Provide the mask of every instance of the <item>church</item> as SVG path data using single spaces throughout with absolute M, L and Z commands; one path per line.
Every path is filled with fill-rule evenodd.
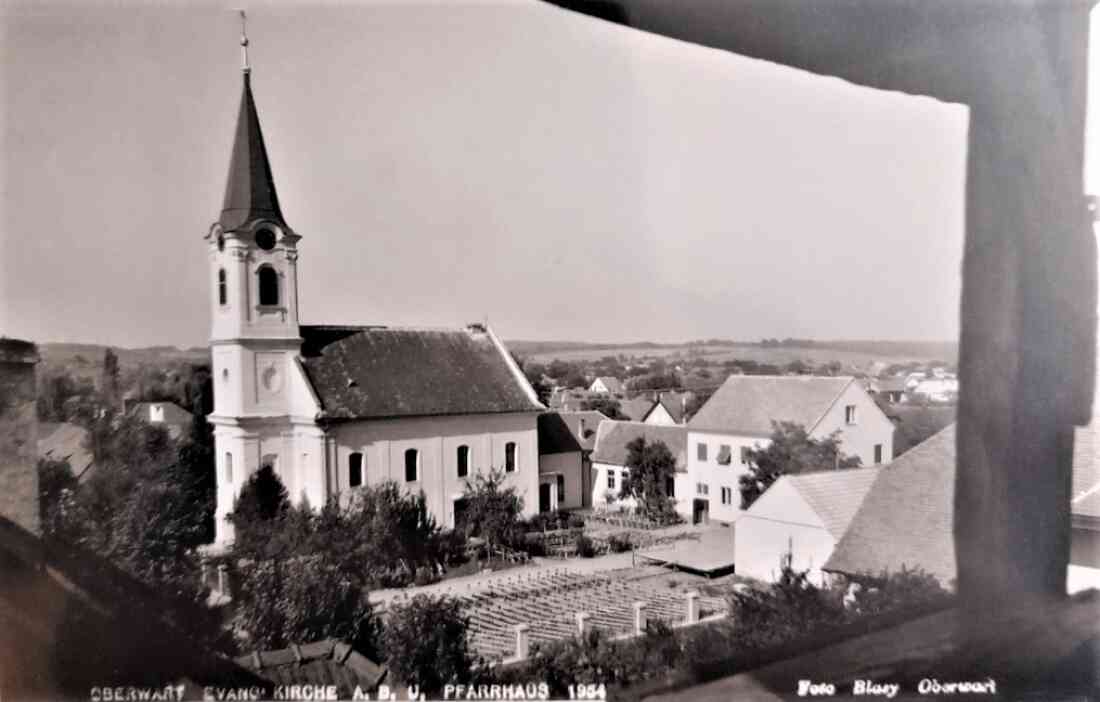
M 546 411 L 515 361 L 486 323 L 446 328 L 371 326 L 312 326 L 299 323 L 297 274 L 301 236 L 288 225 L 281 212 L 253 96 L 246 54 L 240 105 L 222 212 L 205 237 L 209 252 L 212 330 L 210 340 L 214 383 L 214 411 L 208 418 L 214 428 L 217 476 L 216 548 L 233 542 L 232 524 L 225 520 L 243 483 L 262 466 L 272 466 L 293 500 L 317 507 L 364 486 L 391 481 L 425 495 L 428 507 L 441 527 L 454 527 L 468 479 L 477 472 L 499 468 L 524 501 L 524 516 L 580 500 L 580 476 L 564 476 L 539 470 L 538 416 Z M 566 497 L 564 491 L 575 486 L 578 495 Z

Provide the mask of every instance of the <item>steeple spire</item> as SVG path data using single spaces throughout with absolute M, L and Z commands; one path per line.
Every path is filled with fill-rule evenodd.
M 279 204 L 250 83 L 251 69 L 248 63 L 247 48 L 249 42 L 244 32 L 244 11 L 241 15 L 242 22 L 243 84 L 236 130 L 222 212 L 219 221 L 224 230 L 234 230 L 257 218 L 264 218 L 286 226 Z
M 241 22 L 241 37 L 240 42 L 242 49 L 242 69 L 245 74 L 249 73 L 251 69 L 249 64 L 248 55 L 248 49 L 249 41 L 247 37 L 246 24 L 246 14 L 243 9 L 239 11 Z

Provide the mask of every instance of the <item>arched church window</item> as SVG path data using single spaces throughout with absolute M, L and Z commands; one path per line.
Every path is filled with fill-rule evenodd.
M 227 303 L 227 280 L 226 271 L 223 269 L 219 269 L 218 274 L 218 294 L 219 304 L 224 307 Z
M 362 485 L 363 481 L 363 454 L 358 452 L 350 453 L 349 460 L 349 486 L 354 488 Z
M 259 304 L 273 306 L 279 304 L 279 287 L 278 274 L 275 269 L 269 266 L 265 266 L 258 269 Z
M 405 478 L 406 482 L 415 482 L 418 480 L 419 466 L 419 452 L 415 449 L 407 449 L 404 454 L 405 470 Z

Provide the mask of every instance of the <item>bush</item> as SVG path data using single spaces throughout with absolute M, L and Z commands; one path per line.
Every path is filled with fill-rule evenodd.
M 437 580 L 435 573 L 429 568 L 425 566 L 421 566 L 416 569 L 414 580 L 414 585 L 421 586 L 429 584 Z
M 620 553 L 632 550 L 634 545 L 630 538 L 629 534 L 613 534 L 608 537 L 608 545 L 611 552 L 616 553 Z
M 569 513 L 567 520 L 567 524 L 568 528 L 583 528 L 585 525 L 585 520 L 582 515 L 574 513 Z
M 577 555 L 584 558 L 591 558 L 595 556 L 595 548 L 592 540 L 582 533 L 576 536 L 575 545 Z
M 469 621 L 459 601 L 441 597 L 418 595 L 406 604 L 395 604 L 389 612 L 383 634 L 383 645 L 386 663 L 395 679 L 402 683 L 419 685 L 423 693 L 430 697 L 438 694 L 446 684 L 463 683 L 470 679 L 473 669 L 478 662 L 470 650 L 467 635 Z

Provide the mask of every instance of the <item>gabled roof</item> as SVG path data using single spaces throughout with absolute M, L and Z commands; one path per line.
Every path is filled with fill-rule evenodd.
M 734 375 L 729 377 L 688 423 L 689 429 L 753 436 L 770 436 L 773 430 L 772 421 L 794 422 L 802 426 L 809 432 L 815 427 L 830 407 L 853 381 L 852 377 L 796 376 L 766 376 Z
M 676 472 L 686 472 L 687 468 L 686 446 L 687 442 L 687 431 L 685 426 L 671 426 L 649 425 L 639 422 L 632 422 L 607 420 L 600 423 L 597 433 L 595 448 L 591 457 L 591 461 L 615 465 L 624 465 L 627 458 L 627 444 L 639 437 L 644 437 L 647 442 L 663 442 L 669 449 L 677 461 Z
M 820 518 L 827 531 L 836 539 L 841 538 L 849 525 L 880 471 L 880 467 L 817 471 L 780 477 L 779 481 L 786 481 L 797 491 Z
M 148 417 L 152 407 L 158 406 L 162 409 L 164 417 L 164 423 L 180 426 L 189 426 L 194 419 L 192 414 L 182 407 L 175 403 L 170 401 L 144 401 L 142 402 L 134 403 L 131 408 L 130 413 L 138 415 L 143 419 Z
M 572 432 L 583 450 L 589 451 L 594 450 L 598 428 L 603 421 L 609 421 L 608 417 L 597 411 L 563 411 L 557 413 Z
M 61 422 L 59 423 L 40 423 L 37 447 L 39 458 L 67 461 L 75 478 L 80 479 L 93 462 L 93 455 L 84 447 L 89 433 L 87 429 L 73 423 Z
M 335 686 L 338 699 L 351 699 L 358 687 L 363 692 L 372 692 L 387 676 L 387 669 L 356 651 L 350 645 L 331 639 L 326 639 L 318 642 L 296 645 L 284 649 L 254 652 L 234 659 L 239 666 L 250 669 L 263 678 L 277 685 L 302 685 Z
M 659 399 L 651 406 L 642 419 L 644 421 L 655 411 L 658 406 L 663 407 L 675 423 L 679 424 L 683 422 L 684 411 L 683 400 L 687 393 L 666 392 L 660 394 Z
M 372 327 L 300 327 L 303 338 L 303 369 L 322 407 L 321 417 L 334 420 L 420 416 L 545 411 L 527 381 L 490 330 L 479 324 L 464 328 L 434 329 Z
M 610 376 L 600 376 L 593 381 L 592 385 L 594 385 L 596 381 L 600 381 L 607 389 L 610 394 L 617 394 L 623 392 L 623 384 L 618 378 Z
M 955 556 L 952 532 L 955 465 L 955 425 L 952 424 L 904 454 L 882 469 L 824 567 L 828 570 L 848 573 L 877 575 L 884 571 L 897 572 L 904 566 L 908 568 L 920 567 L 947 584 L 955 578 Z
M 642 422 L 656 404 L 654 400 L 641 396 L 639 396 L 632 399 L 621 401 L 620 406 L 621 412 L 632 421 Z
M 537 422 L 538 450 L 540 455 L 580 452 L 582 448 L 573 432 L 559 413 L 552 412 L 539 415 Z
M 226 230 L 234 230 L 257 218 L 267 219 L 286 226 L 279 206 L 270 165 L 250 84 L 250 72 L 244 72 L 240 105 L 222 212 L 218 223 Z

